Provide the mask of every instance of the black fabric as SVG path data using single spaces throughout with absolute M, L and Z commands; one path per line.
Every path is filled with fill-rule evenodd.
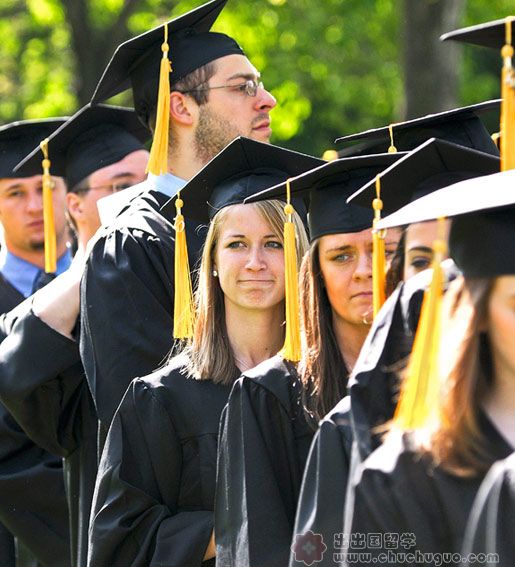
M 300 399 L 300 382 L 293 367 L 276 356 L 247 372 L 235 383 L 221 421 L 215 515 L 215 538 L 217 546 L 217 566 L 227 567 L 264 566 L 270 567 L 287 565 L 302 474 L 313 433 L 306 422 Z
M 501 50 L 506 42 L 506 19 L 501 19 L 460 29 L 444 34 L 439 38 L 443 41 L 448 40 L 454 40 L 495 49 Z M 511 27 L 512 38 L 515 37 L 515 26 L 512 20 Z
M 46 286 L 49 283 L 56 277 L 56 273 L 48 273 L 42 270 L 37 274 L 33 284 L 31 292 L 32 294 Z
M 515 541 L 513 537 L 515 530 L 515 454 L 494 464 L 480 486 L 469 517 L 464 539 L 462 554 L 467 557 L 471 554 L 487 554 L 486 561 L 478 561 L 473 564 L 483 566 L 483 567 L 497 565 L 504 567 L 511 567 L 515 562 Z M 494 554 L 498 555 L 494 560 Z
M 409 540 L 414 544 L 409 551 L 415 554 L 417 550 L 423 553 L 460 553 L 468 516 L 484 475 L 472 477 L 461 477 L 454 475 L 435 465 L 429 455 L 421 456 L 410 433 L 392 435 L 363 463 L 360 476 L 356 479 L 351 527 L 351 534 L 379 534 L 396 533 Z M 513 450 L 483 414 L 480 423 L 482 433 L 489 439 L 491 450 L 501 459 L 507 457 Z M 347 566 L 368 564 L 363 557 L 356 561 L 352 548 L 347 555 Z M 375 558 L 389 549 L 383 542 L 376 550 L 368 546 L 367 551 Z
M 173 342 L 174 263 L 175 237 L 173 226 L 173 215 L 163 215 L 159 211 L 168 198 L 152 189 L 134 199 L 97 241 L 90 255 L 81 284 L 81 329 L 80 346 L 82 359 L 101 425 L 101 438 L 106 433 L 115 411 L 131 380 L 136 377 L 149 374 L 161 365 L 171 349 Z M 206 233 L 199 232 L 197 223 L 187 221 L 186 228 L 190 267 L 195 268 Z
M 7 313 L 13 309 L 18 305 L 25 299 L 22 293 L 18 291 L 15 287 L 10 284 L 4 276 L 0 272 L 0 313 Z
M 51 329 L 29 310 L 12 325 L 9 336 L 0 346 L 0 398 L 29 437 L 38 445 L 52 454 L 64 458 L 64 479 L 69 508 L 71 549 L 71 565 L 86 566 L 88 525 L 97 467 L 97 417 L 79 357 L 78 343 Z
M 17 567 L 38 563 L 45 565 L 68 566 L 70 561 L 68 512 L 63 479 L 62 461 L 36 445 L 25 433 L 4 406 L 0 403 L 0 521 L 17 539 L 18 556 Z M 24 317 L 30 308 L 30 302 L 26 301 L 9 313 L 2 315 L 1 326 L 0 385 L 14 366 L 11 356 L 3 356 L 5 348 L 16 339 L 11 333 L 19 319 Z M 0 551 L 7 552 L 7 557 L 0 557 L 3 565 L 9 566 L 10 548 L 4 548 Z M 25 351 L 22 356 L 31 358 Z M 16 376 L 16 380 L 21 380 L 22 376 Z M 38 347 L 44 349 L 45 345 Z
M 90 566 L 129 566 L 165 565 L 172 567 L 215 566 L 215 560 L 202 561 L 212 533 L 216 478 L 216 461 L 220 415 L 229 395 L 230 387 L 203 380 L 188 378 L 184 373 L 182 357 L 176 357 L 169 365 L 148 377 L 135 379 L 130 385 L 113 419 L 100 464 L 91 525 Z
M 144 149 L 143 143 L 150 139 L 150 133 L 141 123 L 133 109 L 106 105 L 92 106 L 88 104 L 82 108 L 49 137 L 48 150 L 51 162 L 51 173 L 65 178 L 69 190 L 92 173 L 102 168 L 116 163 L 132 152 Z M 29 176 L 41 173 L 42 152 L 37 144 L 16 168 L 18 175 Z
M 13 172 L 16 165 L 36 146 L 66 121 L 67 118 L 54 118 L 43 120 L 31 120 L 15 122 L 0 127 L 0 178 L 13 178 L 22 177 L 24 176 Z M 41 164 L 42 159 L 40 159 L 39 170 L 37 173 L 42 173 Z

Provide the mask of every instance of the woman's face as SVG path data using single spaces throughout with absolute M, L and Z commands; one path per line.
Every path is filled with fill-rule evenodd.
M 403 280 L 405 280 L 430 267 L 433 257 L 432 245 L 438 236 L 438 220 L 425 222 L 410 224 L 406 230 L 405 243 L 404 274 Z M 445 220 L 445 227 L 443 235 L 447 243 L 450 221 Z
M 488 330 L 495 369 L 506 375 L 511 375 L 515 377 L 515 275 L 497 277 L 489 299 L 488 312 Z
M 366 321 L 370 322 L 372 318 L 372 233 L 370 228 L 357 233 L 345 233 L 322 236 L 319 241 L 319 258 L 322 276 L 333 314 L 351 324 L 362 324 Z M 390 229 L 386 235 L 385 244 L 387 262 L 390 260 L 396 249 L 400 236 L 400 231 L 396 229 Z
M 284 275 L 284 257 L 282 239 L 277 236 L 255 206 L 251 205 L 234 205 L 229 208 L 220 230 L 220 236 L 215 251 L 214 268 L 218 273 L 219 282 L 225 297 L 226 309 L 231 306 L 251 310 L 264 310 L 276 307 L 284 301 L 285 292 Z

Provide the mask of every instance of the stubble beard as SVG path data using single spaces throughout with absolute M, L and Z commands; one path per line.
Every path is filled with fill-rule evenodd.
M 205 104 L 200 107 L 198 123 L 194 135 L 194 148 L 196 157 L 204 164 L 207 163 L 239 135 L 243 135 L 233 123 L 209 109 Z

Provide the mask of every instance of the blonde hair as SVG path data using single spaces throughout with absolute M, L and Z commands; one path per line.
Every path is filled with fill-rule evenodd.
M 222 228 L 231 207 L 226 207 L 215 215 L 210 224 L 205 243 L 198 275 L 195 299 L 197 317 L 194 328 L 193 338 L 184 351 L 188 358 L 187 371 L 190 376 L 197 379 L 209 379 L 216 383 L 230 385 L 240 374 L 228 338 L 225 317 L 224 295 L 217 278 L 213 276 L 214 259 Z M 283 228 L 286 217 L 284 210 L 284 203 L 278 200 L 269 200 L 246 205 L 257 209 L 277 237 L 283 242 Z M 303 224 L 298 214 L 294 213 L 293 218 L 297 236 L 297 256 L 299 264 L 308 245 L 307 235 Z

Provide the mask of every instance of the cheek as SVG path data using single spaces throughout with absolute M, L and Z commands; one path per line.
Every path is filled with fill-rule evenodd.
M 327 294 L 332 307 L 337 311 L 339 306 L 345 305 L 349 299 L 348 295 L 349 293 L 348 289 L 352 273 L 349 268 L 337 267 L 330 264 L 321 265 L 321 269 Z
M 493 304 L 490 308 L 490 317 L 489 334 L 493 349 L 501 354 L 515 366 L 515 312 L 511 309 L 507 307 Z

